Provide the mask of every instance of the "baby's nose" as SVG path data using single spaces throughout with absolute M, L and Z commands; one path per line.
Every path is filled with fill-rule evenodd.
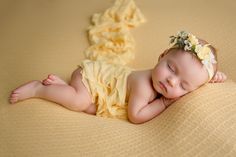
M 168 83 L 169 83 L 171 87 L 175 87 L 177 84 L 178 80 L 176 78 L 172 77 L 173 78 L 168 78 Z

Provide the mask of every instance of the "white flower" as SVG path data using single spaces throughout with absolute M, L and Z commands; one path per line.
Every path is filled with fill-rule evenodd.
M 191 46 L 187 45 L 185 45 L 184 48 L 185 51 L 191 50 Z
M 188 37 L 188 39 L 192 45 L 198 45 L 199 43 L 197 38 L 195 38 L 197 37 L 191 34 L 189 34 Z

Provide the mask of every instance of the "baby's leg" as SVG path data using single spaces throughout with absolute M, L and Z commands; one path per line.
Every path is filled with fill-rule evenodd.
M 40 98 L 54 102 L 58 103 L 71 110 L 78 111 L 85 111 L 90 107 L 91 103 L 91 99 L 88 95 L 87 90 L 84 86 L 84 88 L 78 88 L 76 89 L 72 86 L 63 84 L 57 85 L 59 84 L 53 84 L 49 86 L 45 86 L 39 81 L 32 81 L 18 88 L 13 91 L 10 97 L 10 101 L 11 103 L 15 103 L 21 100 L 24 100 L 30 98 Z M 81 84 L 80 87 L 82 87 Z
M 90 101 L 89 102 L 90 105 L 89 106 L 84 112 L 86 112 L 86 113 L 95 115 L 96 113 L 96 105 L 92 103 L 92 98 L 91 94 L 90 94 L 85 86 L 82 81 L 81 68 L 77 68 L 79 69 L 76 69 L 73 73 L 71 77 L 70 85 L 74 87 L 77 90 L 84 89 L 84 95 L 89 98 Z

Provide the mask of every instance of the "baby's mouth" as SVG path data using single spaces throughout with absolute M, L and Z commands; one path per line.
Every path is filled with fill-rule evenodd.
M 166 92 L 167 92 L 167 88 L 166 87 L 163 83 L 159 81 L 159 84 L 160 88 Z

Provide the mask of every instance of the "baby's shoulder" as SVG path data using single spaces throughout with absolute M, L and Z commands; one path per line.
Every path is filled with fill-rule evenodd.
M 149 96 L 154 94 L 155 92 L 154 88 L 153 90 L 151 75 L 151 70 L 144 70 L 142 71 L 133 71 L 130 75 L 128 79 L 128 83 L 129 91 L 132 92 L 138 93 L 144 96 L 146 96 L 145 95 L 149 97 Z
M 141 71 L 134 71 L 130 74 L 129 78 L 130 76 L 130 80 L 131 78 L 133 82 L 137 82 L 142 81 L 146 82 L 147 81 L 151 78 L 151 71 L 147 70 L 143 70 Z

